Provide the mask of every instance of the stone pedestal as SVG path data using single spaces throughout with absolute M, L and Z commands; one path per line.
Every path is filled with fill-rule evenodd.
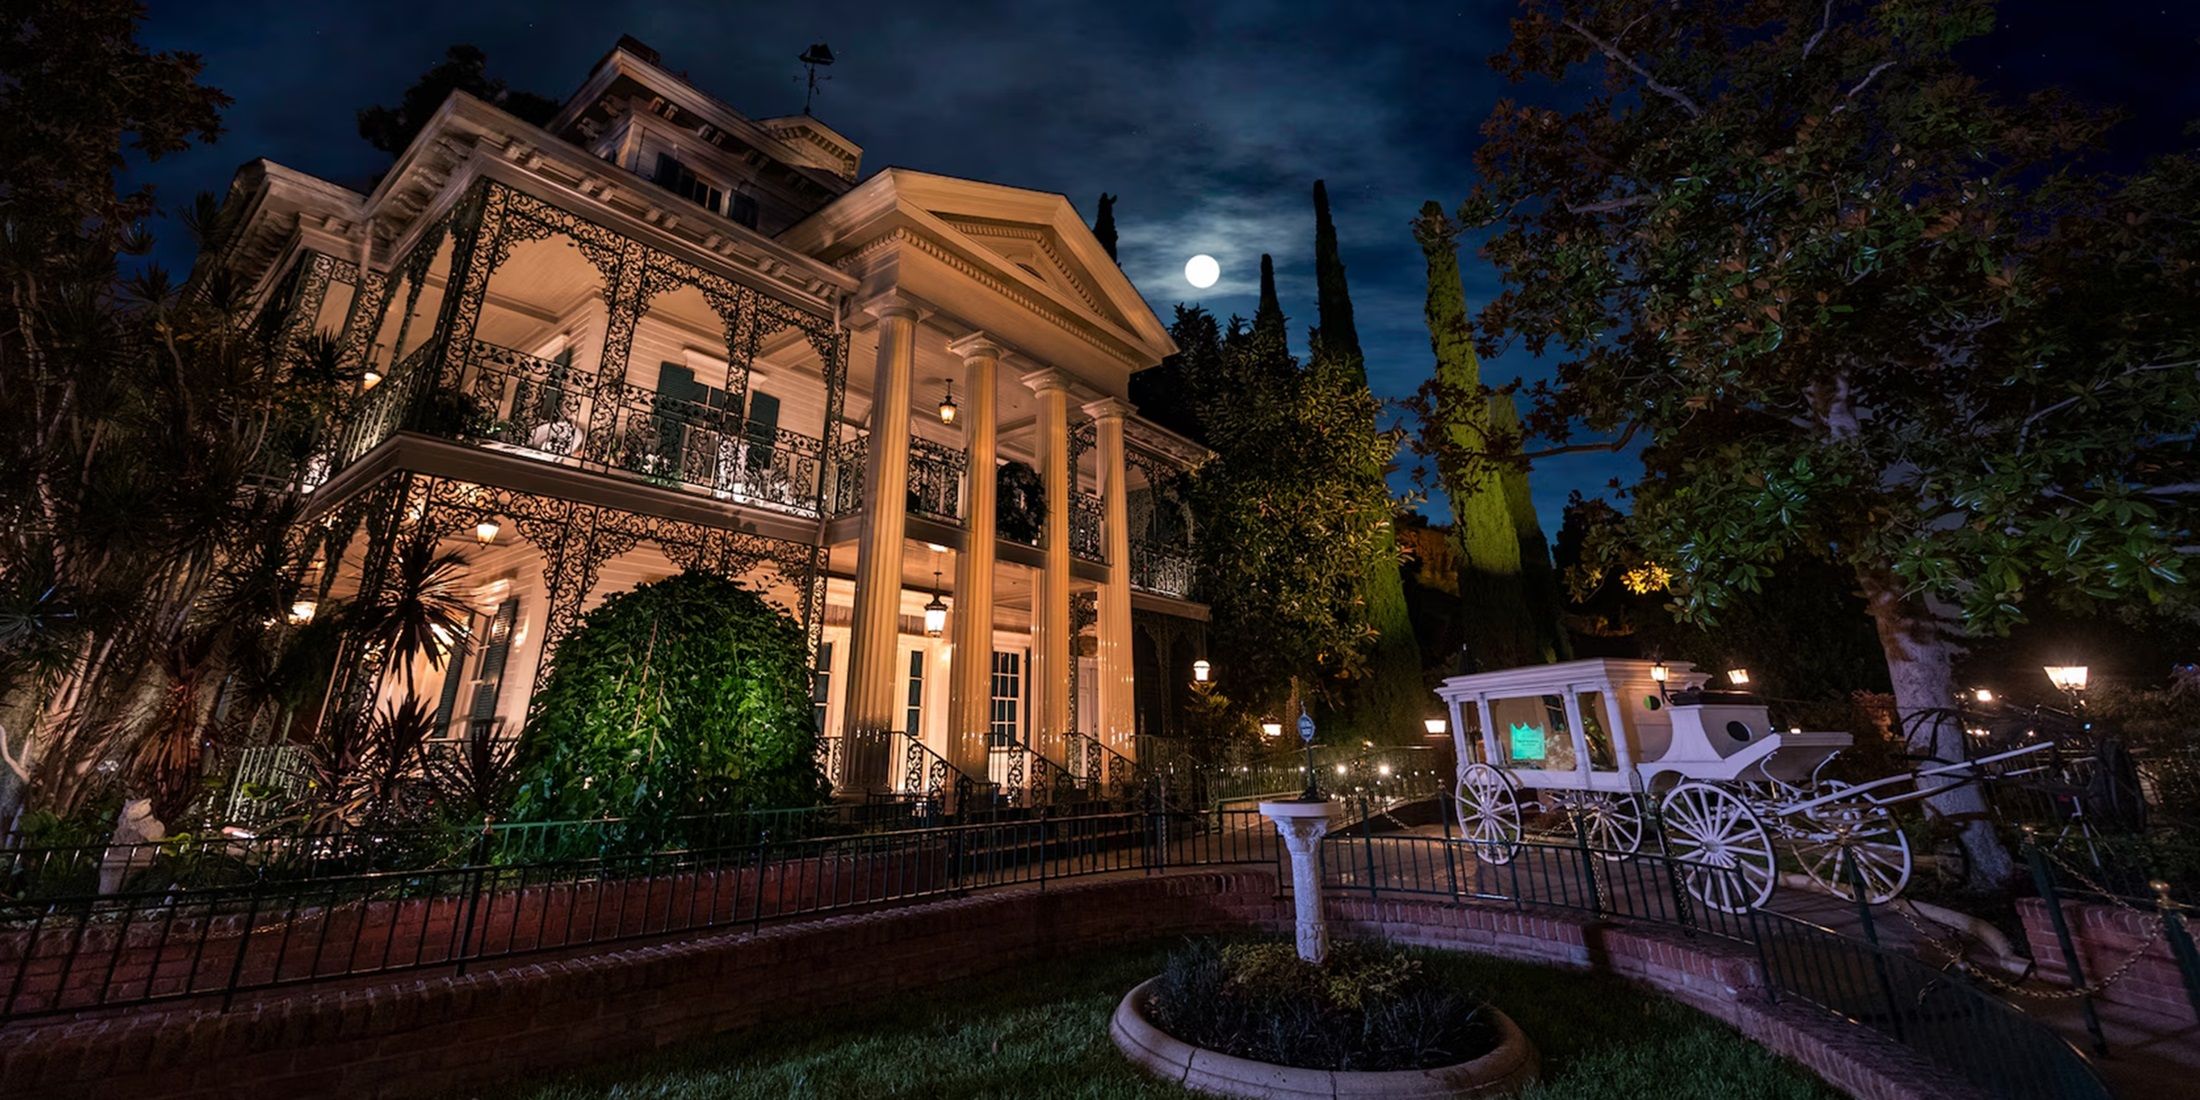
M 1319 842 L 1326 834 L 1338 807 L 1333 801 L 1261 801 L 1258 810 L 1275 824 L 1291 857 L 1297 952 L 1301 959 L 1318 965 L 1325 958 L 1327 944 L 1319 859 Z

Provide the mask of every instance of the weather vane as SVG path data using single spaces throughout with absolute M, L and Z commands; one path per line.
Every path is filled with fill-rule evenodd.
M 812 105 L 821 80 L 830 80 L 829 76 L 820 77 L 819 68 L 833 65 L 835 58 L 829 46 L 823 42 L 812 43 L 797 59 L 807 67 L 807 88 L 803 113 L 807 116 L 812 114 Z

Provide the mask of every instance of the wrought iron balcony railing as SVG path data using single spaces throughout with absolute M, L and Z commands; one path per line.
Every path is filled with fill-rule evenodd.
M 1130 545 L 1131 584 L 1134 588 L 1159 595 L 1182 599 L 1191 598 L 1195 573 L 1195 561 L 1187 548 L 1158 545 L 1142 541 L 1133 541 Z
M 1100 498 L 1073 490 L 1070 494 L 1070 551 L 1073 556 L 1096 562 L 1105 562 L 1103 534 L 1104 509 Z
M 478 340 L 471 342 L 456 386 L 422 396 L 422 387 L 435 385 L 440 343 L 429 343 L 406 357 L 379 385 L 363 394 L 333 448 L 332 467 L 347 466 L 402 427 L 547 460 L 624 473 L 674 488 L 703 490 L 718 499 L 805 516 L 818 515 L 825 446 L 822 440 L 748 420 L 732 409 L 666 395 L 621 381 L 607 382 L 593 371 Z
M 910 442 L 909 476 L 906 507 L 910 513 L 958 523 L 963 519 L 961 506 L 963 481 L 967 467 L 966 454 L 961 450 L 913 436 Z

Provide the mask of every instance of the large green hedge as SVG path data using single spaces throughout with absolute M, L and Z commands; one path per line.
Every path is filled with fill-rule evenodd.
M 830 791 L 815 759 L 819 737 L 810 696 L 805 638 L 794 621 L 736 582 L 690 571 L 610 597 L 560 646 L 548 682 L 536 701 L 521 749 L 516 815 L 524 821 L 619 816 L 646 830 L 670 837 L 682 816 L 748 808 L 810 806 L 825 800 Z

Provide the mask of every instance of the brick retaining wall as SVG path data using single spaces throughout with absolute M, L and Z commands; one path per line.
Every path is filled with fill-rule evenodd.
M 1271 871 L 1243 869 L 1118 876 L 983 894 L 562 960 L 242 1004 L 229 1014 L 179 1008 L 0 1029 L 0 1095 L 58 1100 L 140 1094 L 171 1098 L 424 1095 L 461 1092 L 626 1055 L 783 1016 L 794 1007 L 815 1011 L 898 994 L 1114 943 L 1251 928 L 1281 931 L 1291 923 Z M 1621 974 L 1712 1014 L 1855 1096 L 1899 1100 L 1970 1095 L 1896 1045 L 1802 1006 L 1765 1004 L 1753 956 L 1732 944 L 1655 929 L 1622 929 L 1554 914 L 1416 900 L 1332 897 L 1328 903 L 1339 934 L 1363 935 Z
M 2149 944 L 2125 975 L 2098 994 L 2101 1001 L 2128 1005 L 2186 1023 L 2200 1023 L 2167 939 L 2155 934 L 2160 916 L 2148 911 L 2066 900 L 2061 905 L 2086 980 L 2097 984 L 2129 960 L 2142 944 Z M 2069 985 L 2064 958 L 2044 900 L 2026 897 L 2017 903 L 2032 958 L 2037 962 L 2037 976 L 2057 984 Z

